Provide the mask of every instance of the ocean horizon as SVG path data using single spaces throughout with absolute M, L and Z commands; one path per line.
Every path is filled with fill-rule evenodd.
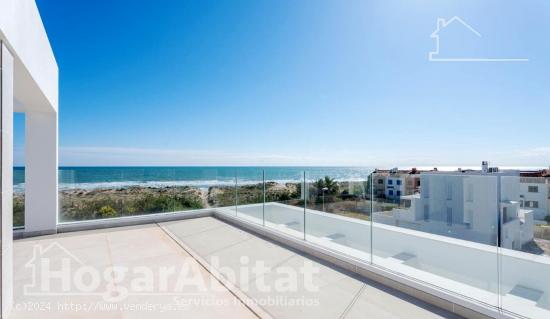
M 256 184 L 262 182 L 265 174 L 265 180 L 279 183 L 300 182 L 305 178 L 309 181 L 329 176 L 338 181 L 349 181 L 353 182 L 366 181 L 369 175 L 374 169 L 373 167 L 323 166 L 59 166 L 59 190 L 76 189 L 83 189 L 87 190 L 132 187 L 152 187 L 189 186 L 201 188 L 207 188 L 211 186 L 220 186 Z M 19 193 L 24 192 L 25 183 L 25 167 L 14 167 L 14 192 Z M 541 167 L 502 167 L 502 169 L 532 170 L 541 169 Z M 458 166 L 439 166 L 437 170 L 448 171 L 456 170 Z M 434 168 L 434 165 L 429 167 L 416 167 L 420 170 L 428 170 Z M 471 166 L 462 166 L 463 169 L 479 169 L 479 167 Z M 399 169 L 409 169 L 413 166 L 406 166 Z
M 337 166 L 331 167 L 309 166 L 180 166 L 80 166 L 76 167 L 60 166 L 59 171 L 59 190 L 76 189 L 83 189 L 87 190 L 132 187 L 140 186 L 145 187 L 189 186 L 201 188 L 206 188 L 213 186 L 244 185 L 261 183 L 265 176 L 265 180 L 279 183 L 298 182 L 304 180 L 304 171 L 307 180 L 313 180 L 328 176 L 339 181 L 366 181 L 373 168 L 367 167 L 353 167 Z M 25 172 L 24 167 L 14 167 L 14 192 L 24 192 Z

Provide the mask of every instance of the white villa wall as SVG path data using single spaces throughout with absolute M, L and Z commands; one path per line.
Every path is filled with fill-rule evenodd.
M 27 109 L 46 112 L 56 112 L 58 107 L 58 67 L 36 4 L 34 0 L 0 0 L 0 39 L 3 38 L 14 57 L 16 65 L 15 72 L 15 99 Z
M 34 0 L 0 0 L 0 39 L 3 58 L 2 67 L 2 171 L 2 296 L 2 317 L 6 318 L 12 306 L 13 294 L 13 272 L 11 267 L 13 256 L 11 249 L 12 231 L 12 196 L 13 188 L 12 181 L 13 159 L 13 112 L 25 112 L 27 116 L 26 152 L 25 156 L 26 166 L 26 185 L 33 189 L 25 195 L 25 227 L 34 228 L 40 231 L 55 232 L 57 217 L 57 150 L 58 68 L 36 4 Z
M 13 82 L 14 60 L 7 48 L 0 40 L 0 76 L 1 136 L 1 194 L 2 198 L 1 203 L 1 214 L 0 218 L 1 234 L 0 261 L 1 277 L 0 302 L 1 306 L 0 317 L 6 318 L 11 309 L 13 301 L 13 215 L 13 101 Z

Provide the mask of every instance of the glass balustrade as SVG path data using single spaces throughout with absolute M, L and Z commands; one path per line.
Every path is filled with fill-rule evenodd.
M 306 240 L 310 241 L 337 252 L 365 261 L 369 261 L 371 252 L 370 235 L 371 224 L 370 219 L 370 199 L 368 198 L 369 180 L 368 170 L 362 170 L 357 174 L 346 176 L 337 176 L 333 170 L 322 171 L 306 172 L 306 182 L 307 206 L 305 218 L 306 222 Z
M 305 224 L 304 217 L 304 201 L 305 197 L 304 180 L 304 171 L 298 168 L 290 169 L 286 171 L 276 168 L 267 168 L 264 170 L 265 190 L 265 203 L 263 206 L 264 226 L 275 229 L 291 236 L 302 239 L 304 238 L 304 228 Z
M 550 318 L 550 281 L 545 277 L 550 271 L 550 179 L 546 177 L 523 177 L 516 171 L 475 171 L 465 170 L 446 172 L 437 171 L 316 168 L 276 168 L 229 168 L 124 168 L 93 169 L 93 177 L 86 168 L 60 168 L 60 222 L 68 222 L 192 210 L 205 208 L 250 222 L 311 243 L 339 254 L 381 267 L 394 273 L 455 294 L 483 305 L 534 318 Z M 24 204 L 24 194 L 14 196 Z

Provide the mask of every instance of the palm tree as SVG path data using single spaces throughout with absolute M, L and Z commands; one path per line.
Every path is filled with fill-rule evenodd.
M 333 179 L 328 176 L 324 176 L 326 177 L 320 179 L 315 182 L 314 181 L 314 186 L 316 189 L 319 196 L 323 194 L 323 189 L 326 195 L 333 195 L 337 194 L 339 190 L 339 186 L 337 182 Z

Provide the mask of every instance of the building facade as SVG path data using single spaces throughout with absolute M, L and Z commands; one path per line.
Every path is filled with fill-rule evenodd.
M 546 170 L 532 171 L 523 171 L 520 173 L 521 177 L 520 190 L 520 205 L 522 208 L 532 210 L 537 223 L 546 223 L 545 219 L 550 215 L 550 169 L 544 169 Z
M 520 208 L 520 178 L 519 171 L 499 171 L 495 168 L 478 171 L 432 172 L 423 172 L 420 176 L 421 193 L 412 195 L 403 196 L 400 201 L 400 207 L 392 211 L 391 218 L 387 217 L 389 213 L 384 212 L 384 217 L 377 220 L 376 215 L 374 220 L 431 233 L 502 247 L 520 250 L 524 244 L 533 240 L 533 211 Z
M 412 195 L 420 191 L 420 171 L 414 168 L 410 170 L 400 170 L 397 168 L 389 170 L 381 170 L 377 169 L 373 174 L 373 192 L 375 198 L 383 198 L 392 201 L 398 201 L 403 196 Z

